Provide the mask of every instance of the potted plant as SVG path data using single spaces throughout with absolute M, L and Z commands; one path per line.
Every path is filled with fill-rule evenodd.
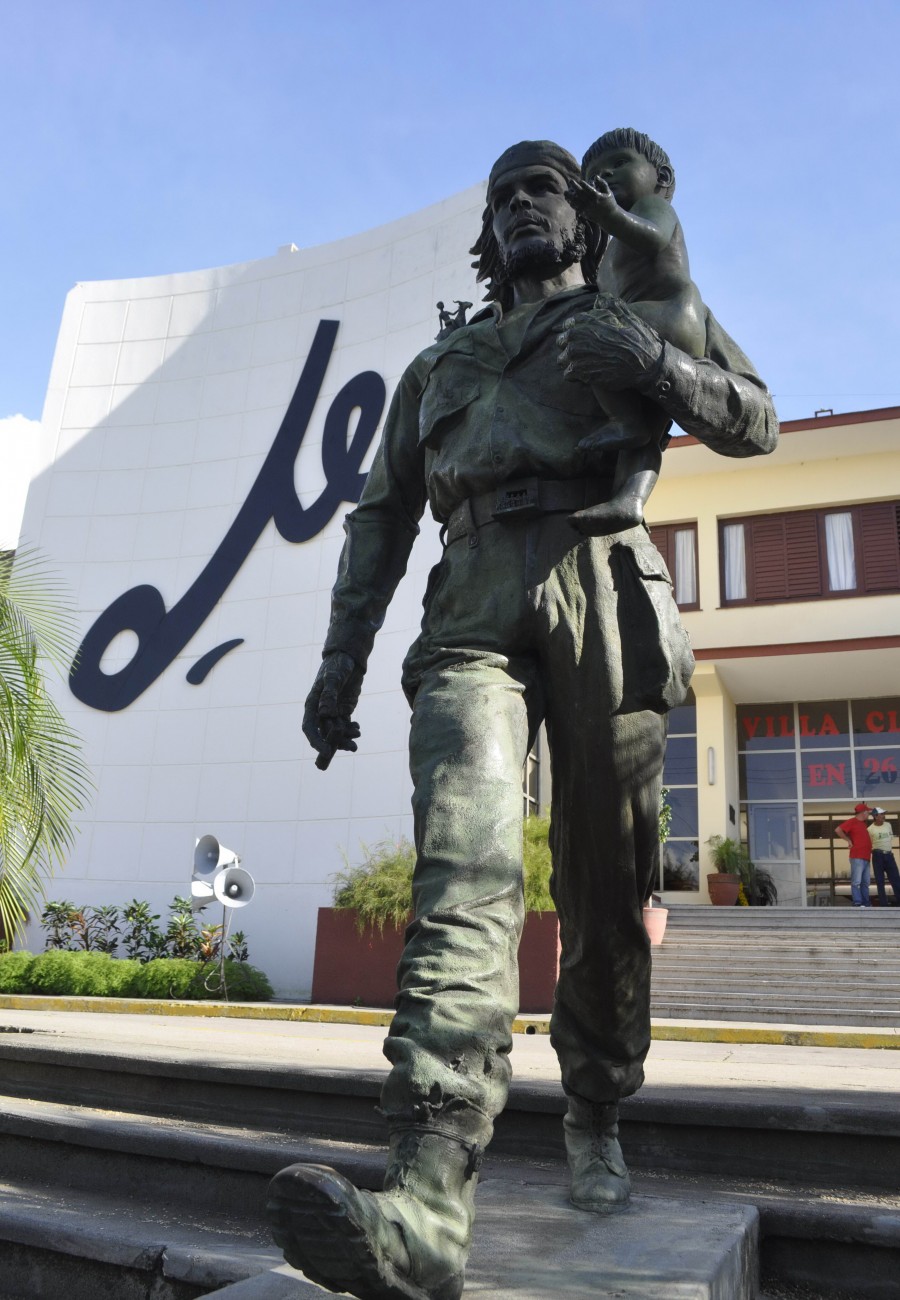
M 402 952 L 405 928 L 410 918 L 415 850 L 410 842 L 386 840 L 365 850 L 362 863 L 335 875 L 333 908 L 319 908 L 311 1001 L 335 1004 L 392 1007 L 396 994 L 396 969 Z M 520 1007 L 524 1013 L 552 1011 L 559 959 L 558 921 L 549 891 L 550 855 L 547 841 L 548 819 L 531 817 L 524 820 L 524 882 L 526 919 L 519 951 Z
M 667 925 L 668 909 L 661 905 L 661 897 L 657 894 L 652 894 L 643 908 L 643 920 L 652 946 L 658 946 L 662 943 Z
M 733 905 L 740 901 L 753 906 L 769 906 L 777 904 L 777 888 L 770 873 L 752 863 L 747 847 L 739 842 L 726 837 L 714 835 L 707 842 L 711 849 L 711 857 L 718 871 L 708 874 L 707 879 L 711 901 L 718 905 Z
M 667 924 L 668 909 L 661 905 L 660 894 L 652 893 L 643 907 L 643 920 L 652 946 L 658 946 L 662 943 Z M 661 849 L 667 839 L 672 819 L 672 810 L 667 798 L 669 791 L 664 786 L 660 793 L 659 822 L 659 838 Z
M 742 874 L 746 871 L 750 861 L 748 850 L 738 841 L 715 834 L 706 841 L 710 847 L 712 861 L 716 870 L 707 875 L 707 882 L 711 903 L 720 906 L 734 906 L 738 901 L 742 880 Z

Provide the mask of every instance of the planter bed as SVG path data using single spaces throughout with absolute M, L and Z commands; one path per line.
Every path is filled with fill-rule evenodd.
M 386 925 L 383 931 L 374 926 L 359 932 L 355 911 L 350 909 L 319 908 L 312 992 L 312 1003 L 373 1007 L 393 1007 L 396 994 L 396 972 L 402 951 L 405 927 Z M 556 912 L 528 912 L 519 951 L 520 1011 L 526 1013 L 544 1013 L 552 1011 L 559 961 L 559 938 Z

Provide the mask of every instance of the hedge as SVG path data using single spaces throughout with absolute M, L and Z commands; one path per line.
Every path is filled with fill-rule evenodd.
M 0 955 L 0 993 L 212 1000 L 220 999 L 218 964 L 204 966 L 190 959 L 162 958 L 143 964 L 135 960 L 115 958 L 103 953 L 50 950 L 36 956 L 23 950 Z M 229 997 L 242 1001 L 268 1001 L 273 995 L 273 989 L 264 973 L 246 963 L 226 960 L 225 977 Z

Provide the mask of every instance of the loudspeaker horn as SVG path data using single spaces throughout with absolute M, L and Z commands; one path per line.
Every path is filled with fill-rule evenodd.
M 213 886 L 208 881 L 195 879 L 191 882 L 191 890 L 192 912 L 198 912 L 204 909 L 215 897 Z
M 255 881 L 248 871 L 238 866 L 229 866 L 215 877 L 213 888 L 215 896 L 226 907 L 240 908 L 246 906 L 253 898 L 255 891 Z
M 195 845 L 193 872 L 193 878 L 198 879 L 210 877 L 218 871 L 231 865 L 237 865 L 240 859 L 238 854 L 220 843 L 215 836 L 208 834 L 197 839 Z

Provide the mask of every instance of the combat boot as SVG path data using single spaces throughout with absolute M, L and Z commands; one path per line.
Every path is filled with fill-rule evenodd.
M 458 1300 L 462 1293 L 474 1211 L 474 1195 L 484 1148 L 450 1133 L 426 1127 L 409 1127 L 390 1135 L 390 1160 L 382 1193 L 360 1190 L 332 1168 L 297 1163 L 277 1173 L 268 1190 L 267 1210 L 273 1234 L 288 1263 L 318 1285 L 337 1292 L 348 1292 L 362 1300 Z
M 568 1112 L 564 1119 L 565 1140 L 571 1175 L 571 1201 L 578 1208 L 596 1213 L 613 1213 L 626 1208 L 630 1195 L 630 1179 L 618 1139 L 618 1108 L 615 1103 L 607 1104 L 592 1103 L 570 1095 Z

